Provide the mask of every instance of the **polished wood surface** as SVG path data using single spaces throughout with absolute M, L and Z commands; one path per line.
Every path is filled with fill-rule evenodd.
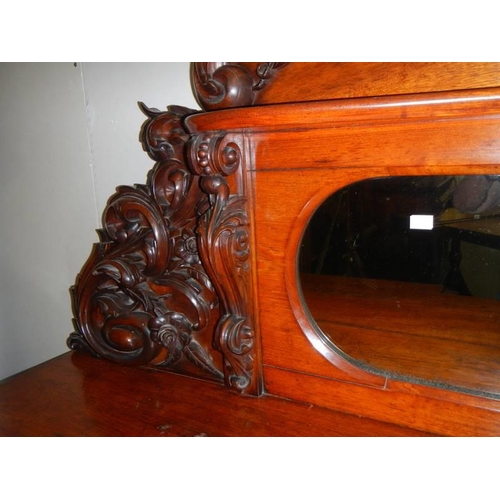
M 388 63 L 380 62 L 277 62 L 267 63 L 245 62 L 213 63 L 200 62 L 192 64 L 191 79 L 194 94 L 201 108 L 208 111 L 268 104 L 306 102 L 338 99 L 451 91 L 451 90 L 492 88 L 500 86 L 500 62 L 450 62 L 446 63 L 426 62 L 413 63 L 399 62 Z
M 199 436 L 203 437 L 232 436 L 424 436 L 430 434 L 326 409 L 316 405 L 299 403 L 267 395 L 260 398 L 241 396 L 229 391 L 217 383 L 135 367 L 128 367 L 77 353 L 68 353 L 13 377 L 0 384 L 0 436 L 125 436 L 180 437 Z
M 165 112 L 144 109 L 150 118 L 143 131 L 145 148 L 156 162 L 145 184 L 116 190 L 105 210 L 100 238 L 72 288 L 75 329 L 68 346 L 96 353 L 107 360 L 68 354 L 7 380 L 0 387 L 0 434 L 9 435 L 260 436 L 393 435 L 500 436 L 500 400 L 493 389 L 494 377 L 481 387 L 482 374 L 475 373 L 467 390 L 455 390 L 440 379 L 434 385 L 368 369 L 323 338 L 306 310 L 297 271 L 297 257 L 304 230 L 314 211 L 334 192 L 361 179 L 394 176 L 425 176 L 500 175 L 500 65 L 496 63 L 195 63 L 192 76 L 198 100 L 207 112 L 199 113 L 174 106 Z M 389 343 L 391 317 L 385 317 L 374 325 Z M 447 361 L 442 358 L 434 368 L 444 374 Z M 355 337 L 345 334 L 344 345 L 355 343 Z
M 179 127 L 182 118 L 193 110 L 177 107 L 162 113 L 142 106 L 149 119 L 143 124 L 142 137 L 144 148 L 156 162 L 148 175 L 146 184 L 129 187 L 120 185 L 108 201 L 102 216 L 103 227 L 99 232 L 100 240 L 94 247 L 71 289 L 75 331 L 68 337 L 69 348 L 92 352 L 103 358 L 126 364 L 143 365 L 147 364 L 221 381 L 224 377 L 221 355 L 212 345 L 214 328 L 219 316 L 218 298 L 198 254 L 195 232 L 197 226 L 196 209 L 204 195 L 185 163 L 185 147 L 189 135 Z
M 409 94 L 467 89 L 487 88 L 500 86 L 500 63 L 490 63 L 478 62 L 474 63 L 454 62 L 447 63 L 425 62 L 415 63 L 395 62 L 391 63 L 375 62 L 367 63 L 361 62 L 327 63 L 323 62 L 301 63 L 292 62 L 280 67 L 279 73 L 269 85 L 263 88 L 255 102 L 259 104 L 265 104 L 283 102 L 296 102 L 358 97 Z
M 351 99 L 255 107 L 244 110 L 231 109 L 188 117 L 186 123 L 192 133 L 203 134 L 210 130 L 231 130 L 234 136 L 243 136 L 248 143 L 249 154 L 243 165 L 252 186 L 251 199 L 252 223 L 255 230 L 255 285 L 258 301 L 265 389 L 269 393 L 443 435 L 500 435 L 500 401 L 494 397 L 485 397 L 480 392 L 451 390 L 443 383 L 432 386 L 367 370 L 324 342 L 304 307 L 297 271 L 297 256 L 305 226 L 318 206 L 334 192 L 349 184 L 367 178 L 400 175 L 500 175 L 500 88 L 414 95 Z M 386 333 L 391 327 L 386 320 L 377 326 Z
M 500 369 L 500 309 L 497 301 L 487 299 L 443 293 L 442 286 L 438 285 L 307 274 L 301 274 L 301 283 L 306 304 L 319 327 L 341 351 L 369 368 L 392 372 L 394 377 L 413 378 L 466 390 L 500 395 L 498 376 Z

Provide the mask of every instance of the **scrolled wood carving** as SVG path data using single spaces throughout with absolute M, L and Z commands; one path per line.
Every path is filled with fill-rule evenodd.
M 165 113 L 143 107 L 149 118 L 143 129 L 143 143 L 148 153 L 157 162 L 148 175 L 147 184 L 130 187 L 121 186 L 109 200 L 103 215 L 103 228 L 99 230 L 100 242 L 94 245 L 93 251 L 71 290 L 75 330 L 67 342 L 72 349 L 82 348 L 96 355 L 121 363 L 148 364 L 170 367 L 180 361 L 191 363 L 212 377 L 223 379 L 221 356 L 211 346 L 213 328 L 220 315 L 217 294 L 200 259 L 196 234 L 197 218 L 196 208 L 205 195 L 200 189 L 199 178 L 188 170 L 185 163 L 185 151 L 188 135 L 182 126 L 183 116 L 193 112 L 185 108 L 171 107 Z
M 196 98 L 201 107 L 206 110 L 212 110 L 236 107 L 243 107 L 252 105 L 258 92 L 263 89 L 278 69 L 287 63 L 240 63 L 206 62 L 191 63 L 191 79 Z
M 221 301 L 221 316 L 215 332 L 215 346 L 223 353 L 226 384 L 239 391 L 258 394 L 260 381 L 256 364 L 256 349 L 254 325 L 250 307 L 250 239 L 246 197 L 242 194 L 231 194 L 225 177 L 236 172 L 240 163 L 241 153 L 239 145 L 222 133 L 195 135 L 188 144 L 189 163 L 193 171 L 202 177 L 201 188 L 208 196 L 208 206 L 205 202 L 200 203 L 200 216 L 197 230 L 199 250 L 202 260 Z

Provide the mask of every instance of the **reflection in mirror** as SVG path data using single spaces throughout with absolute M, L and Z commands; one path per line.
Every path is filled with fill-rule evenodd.
M 500 176 L 414 176 L 369 179 L 350 185 L 335 193 L 323 203 L 310 220 L 302 241 L 299 259 L 299 271 L 303 295 L 310 313 L 324 336 L 354 362 L 381 374 L 500 397 Z

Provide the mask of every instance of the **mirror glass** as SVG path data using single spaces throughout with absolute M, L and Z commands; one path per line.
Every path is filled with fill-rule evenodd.
M 325 339 L 352 362 L 371 371 L 396 378 L 500 397 L 500 176 L 417 176 L 368 179 L 349 185 L 330 196 L 316 211 L 305 230 L 299 254 L 299 277 L 307 309 Z

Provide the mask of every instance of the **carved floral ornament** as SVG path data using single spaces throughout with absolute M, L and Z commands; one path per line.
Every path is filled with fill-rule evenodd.
M 148 175 L 147 184 L 130 187 L 120 186 L 108 202 L 102 217 L 103 227 L 98 233 L 100 238 L 71 290 L 75 331 L 68 339 L 69 348 L 83 350 L 116 362 L 132 364 L 145 364 L 185 371 L 187 364 L 239 391 L 258 393 L 260 384 L 254 367 L 255 349 L 253 324 L 246 305 L 249 286 L 249 237 L 245 195 L 231 194 L 224 177 L 236 173 L 240 163 L 240 148 L 234 139 L 229 141 L 223 133 L 189 136 L 182 124 L 183 118 L 194 111 L 173 106 L 162 112 L 141 106 L 149 118 L 143 127 L 142 140 L 146 151 L 157 162 Z

